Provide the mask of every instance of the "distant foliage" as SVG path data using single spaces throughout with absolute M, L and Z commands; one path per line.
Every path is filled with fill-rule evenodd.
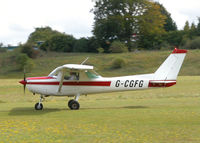
M 73 50 L 73 48 L 75 44 L 76 40 L 73 36 L 69 35 L 61 34 L 63 35 L 58 35 L 51 38 L 45 42 L 40 46 L 41 49 L 45 51 L 50 51 L 65 52 L 72 52 Z
M 34 64 L 33 60 L 29 58 L 26 54 L 20 54 L 16 57 L 16 61 L 18 65 L 19 70 L 23 71 L 25 69 L 27 71 L 31 71 L 33 69 L 34 65 Z
M 98 50 L 98 53 L 103 53 L 104 51 L 104 49 L 100 47 L 101 48 L 96 49 Z
M 6 48 L 1 48 L 0 46 L 0 52 L 2 53 L 7 51 Z
M 20 45 L 21 50 L 21 54 L 22 53 L 28 54 L 26 55 L 31 58 L 36 58 L 39 54 L 39 50 L 34 49 L 32 45 L 27 43 L 28 44 Z
M 0 43 L 0 52 L 6 52 L 7 50 L 3 47 L 3 43 Z
M 63 34 L 55 30 L 52 30 L 52 28 L 48 26 L 47 27 L 43 27 L 35 28 L 35 31 L 29 35 L 27 43 L 32 44 L 32 45 L 37 43 L 39 41 L 44 41 L 44 42 L 53 37 L 54 36 Z
M 78 40 L 75 42 L 75 44 L 73 48 L 73 52 L 88 52 L 89 51 L 88 46 L 88 39 L 84 38 L 82 38 Z
M 171 17 L 171 15 L 166 9 L 163 5 L 158 2 L 155 2 L 155 4 L 160 6 L 160 10 L 163 15 L 166 16 L 164 27 L 165 31 L 167 32 L 172 31 L 176 31 L 177 29 L 177 25 L 176 24 Z
M 120 58 L 115 59 L 112 63 L 112 68 L 117 69 L 121 68 L 125 66 L 125 62 L 124 59 Z
M 119 53 L 128 52 L 128 47 L 123 43 L 119 41 L 115 41 L 111 44 L 110 48 L 110 52 L 113 53 Z
M 200 37 L 198 37 L 192 40 L 188 40 L 184 46 L 183 47 L 183 48 L 188 49 L 200 49 Z

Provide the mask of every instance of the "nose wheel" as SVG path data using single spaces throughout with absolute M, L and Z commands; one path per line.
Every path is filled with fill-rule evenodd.
M 43 108 L 43 104 L 41 103 L 36 103 L 35 106 L 35 110 L 42 110 Z
M 43 108 L 43 104 L 42 103 L 44 100 L 44 96 L 42 95 L 41 94 L 39 102 L 35 104 L 35 110 L 42 110 Z

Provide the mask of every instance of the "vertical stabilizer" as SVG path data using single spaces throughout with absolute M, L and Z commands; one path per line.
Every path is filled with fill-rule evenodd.
M 154 80 L 176 80 L 181 67 L 187 52 L 187 50 L 179 49 L 175 48 L 174 50 L 168 57 L 161 65 L 154 74 Z

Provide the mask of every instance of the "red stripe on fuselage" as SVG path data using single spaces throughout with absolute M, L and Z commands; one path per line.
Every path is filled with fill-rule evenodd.
M 30 77 L 25 79 L 30 80 L 38 80 L 51 79 L 55 79 L 52 77 Z
M 111 82 L 112 81 L 76 81 L 74 82 L 63 82 L 63 85 L 66 86 L 110 86 Z M 59 85 L 60 82 L 27 82 L 27 84 L 42 85 Z
M 153 80 L 151 81 L 149 81 L 149 83 L 148 87 L 168 87 L 172 86 L 176 84 L 176 80 L 164 80 L 167 81 L 172 81 L 168 83 L 163 82 L 165 81 L 162 82 L 162 80 Z M 159 83 L 152 82 L 155 81 L 159 81 Z

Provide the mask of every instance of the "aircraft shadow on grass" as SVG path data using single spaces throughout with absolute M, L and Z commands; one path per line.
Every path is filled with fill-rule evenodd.
M 31 115 L 31 116 L 34 115 L 41 115 L 49 113 L 61 111 L 65 110 L 67 109 L 62 108 L 64 109 L 54 108 L 46 108 L 43 110 L 36 111 L 33 107 L 20 107 L 16 108 L 12 108 L 14 109 L 10 110 L 9 115 L 12 116 L 21 116 L 28 115 L 26 116 Z
M 45 108 L 44 110 L 40 110 L 36 111 L 36 110 L 32 108 L 34 107 L 20 107 L 16 108 L 12 108 L 14 109 L 10 110 L 9 115 L 12 116 L 22 116 L 26 115 L 24 116 L 41 115 L 46 114 L 54 112 L 65 111 L 70 111 L 71 113 L 71 110 L 64 108 Z M 91 108 L 93 107 L 89 108 L 82 108 L 82 109 L 78 111 L 80 112 L 82 110 L 92 110 L 109 109 L 107 110 L 112 109 L 140 109 L 149 108 L 146 106 L 123 106 L 121 107 L 103 107 Z

